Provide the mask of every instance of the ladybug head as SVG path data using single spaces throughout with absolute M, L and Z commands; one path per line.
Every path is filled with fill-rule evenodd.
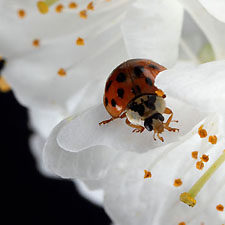
M 164 131 L 164 127 L 163 124 L 164 118 L 162 114 L 160 113 L 157 113 L 153 114 L 153 115 L 149 117 L 144 120 L 144 126 L 148 131 L 152 131 L 153 129 L 157 131 L 158 133 L 162 133 Z

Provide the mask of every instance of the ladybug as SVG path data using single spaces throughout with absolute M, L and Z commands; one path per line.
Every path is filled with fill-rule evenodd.
M 173 114 L 172 110 L 166 107 L 165 99 L 166 97 L 162 90 L 158 89 L 154 84 L 156 76 L 162 71 L 166 70 L 166 68 L 159 64 L 153 61 L 145 59 L 131 59 L 121 64 L 116 68 L 112 72 L 108 78 L 105 86 L 105 90 L 103 100 L 105 108 L 112 117 L 112 118 L 99 123 L 99 125 L 106 124 L 118 118 L 126 118 L 126 124 L 134 129 L 133 132 L 143 132 L 145 128 L 149 131 L 154 131 L 153 137 L 156 141 L 155 134 L 163 143 L 164 139 L 160 135 L 165 129 L 169 131 L 179 131 L 179 129 L 170 127 L 170 122 L 179 122 L 177 121 L 172 121 Z M 170 115 L 167 121 L 163 123 L 164 119 L 163 114 L 168 114 Z

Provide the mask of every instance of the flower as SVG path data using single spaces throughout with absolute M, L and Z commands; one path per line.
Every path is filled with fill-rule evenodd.
M 97 105 L 76 116 L 70 117 L 61 122 L 52 132 L 44 148 L 44 157 L 45 163 L 51 171 L 65 178 L 80 178 L 91 188 L 103 188 L 105 197 L 105 209 L 114 221 L 119 224 L 178 224 L 182 222 L 189 224 L 207 223 L 212 224 L 212 218 L 219 223 L 224 222 L 224 214 L 219 213 L 216 209 L 217 204 L 225 204 L 223 198 L 224 194 L 225 177 L 223 173 L 225 164 L 218 169 L 204 186 L 197 197 L 197 203 L 194 209 L 187 208 L 179 199 L 180 194 L 187 191 L 215 161 L 222 154 L 225 144 L 224 134 L 225 108 L 221 102 L 225 101 L 224 89 L 225 85 L 224 75 L 225 61 L 217 61 L 196 66 L 189 66 L 185 68 L 174 68 L 161 72 L 156 79 L 157 86 L 163 89 L 169 97 L 167 103 L 174 112 L 174 117 L 179 120 L 180 134 L 165 132 L 163 134 L 165 142 L 154 141 L 151 133 L 147 132 L 140 134 L 135 134 L 131 132 L 130 128 L 124 125 L 124 121 L 118 119 L 103 127 L 99 127 L 98 122 L 108 117 L 106 112 L 102 105 Z M 199 159 L 205 153 L 209 158 L 208 162 L 203 162 L 205 168 L 196 168 L 196 160 L 192 156 L 192 152 L 198 150 Z M 214 145 L 209 142 L 208 136 L 217 136 L 218 142 Z M 144 180 L 144 170 L 150 170 L 152 177 Z M 198 130 L 203 128 L 207 131 L 207 135 L 201 137 Z M 177 186 L 173 185 L 176 179 L 181 179 L 182 184 Z

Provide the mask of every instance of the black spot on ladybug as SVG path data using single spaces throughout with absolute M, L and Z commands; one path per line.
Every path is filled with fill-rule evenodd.
M 5 63 L 6 62 L 5 59 L 0 59 L 0 71 L 4 69 Z
M 155 110 L 155 105 L 154 104 L 156 100 L 156 96 L 154 95 L 150 95 L 152 96 L 148 96 L 148 100 L 144 102 L 147 108 L 148 107 L 150 109 Z
M 145 108 L 143 104 L 137 104 L 136 102 L 132 102 L 129 107 L 129 109 L 130 109 L 135 112 L 139 112 L 137 113 L 141 116 L 145 115 L 144 114 Z
M 136 86 L 137 92 L 141 93 L 139 92 L 141 92 L 141 88 L 137 85 Z
M 119 73 L 116 78 L 116 81 L 119 82 L 124 82 L 126 79 L 126 74 L 123 73 Z
M 118 96 L 118 97 L 123 98 L 124 94 L 124 89 L 122 88 L 118 88 L 117 92 Z
M 151 103 L 155 103 L 156 99 L 156 95 L 149 95 L 148 98 L 148 102 Z
M 134 67 L 134 73 L 136 77 L 139 77 L 143 74 L 144 70 L 144 66 L 138 66 Z
M 106 85 L 106 93 L 108 91 L 112 83 L 112 80 L 110 80 Z
M 150 64 L 149 67 L 153 69 L 159 70 L 157 66 L 153 64 Z
M 105 106 L 109 105 L 108 104 L 108 100 L 106 96 L 105 98 Z
M 134 88 L 131 88 L 131 92 L 134 94 L 136 94 L 136 92 Z
M 116 102 L 113 98 L 111 101 L 111 105 L 114 107 L 116 107 Z
M 147 84 L 151 86 L 153 85 L 151 84 L 153 84 L 151 79 L 147 77 L 145 79 L 146 84 Z

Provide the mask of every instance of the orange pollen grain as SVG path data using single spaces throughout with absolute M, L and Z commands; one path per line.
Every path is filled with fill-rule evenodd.
M 76 41 L 76 44 L 80 46 L 83 46 L 85 43 L 83 38 L 78 37 Z
M 174 182 L 173 186 L 174 185 L 176 187 L 177 187 L 181 186 L 183 182 L 182 181 L 181 179 L 175 179 Z
M 74 9 L 78 7 L 78 5 L 74 2 L 70 2 L 72 3 L 69 3 L 68 7 L 71 9 Z
M 201 158 L 202 161 L 204 162 L 208 162 L 209 158 L 209 156 L 204 154 L 203 154 Z
M 61 67 L 58 71 L 58 75 L 61 76 L 65 76 L 66 75 L 66 71 L 62 68 Z
M 87 9 L 90 10 L 94 10 L 94 7 L 93 2 L 91 2 L 87 5 Z
M 204 163 L 202 161 L 198 161 L 196 164 L 196 168 L 199 170 L 202 170 L 204 167 Z
M 177 225 L 186 225 L 186 223 L 185 222 L 181 222 Z
M 87 11 L 85 10 L 83 10 L 79 12 L 80 19 L 81 18 L 86 19 L 87 17 Z
M 201 125 L 198 130 L 198 133 L 201 138 L 205 138 L 207 136 L 207 132 L 204 128 L 203 130 L 203 125 Z
M 57 5 L 55 9 L 57 13 L 61 13 L 64 7 L 62 4 L 58 4 L 60 5 Z
M 210 137 L 209 135 L 208 141 L 212 144 L 216 144 L 217 142 L 217 136 L 215 135 L 211 135 Z
M 35 40 L 34 39 L 32 43 L 34 47 L 39 47 L 40 45 L 40 40 L 36 39 Z
M 151 178 L 152 176 L 151 172 L 147 170 L 144 170 L 145 175 L 144 173 L 144 179 L 147 178 Z
M 224 211 L 224 206 L 221 204 L 220 204 L 216 206 L 216 209 L 219 211 Z
M 26 16 L 26 12 L 22 9 L 18 10 L 18 15 L 20 18 L 24 18 Z
M 198 151 L 193 151 L 192 154 L 192 158 L 197 159 L 198 157 Z

